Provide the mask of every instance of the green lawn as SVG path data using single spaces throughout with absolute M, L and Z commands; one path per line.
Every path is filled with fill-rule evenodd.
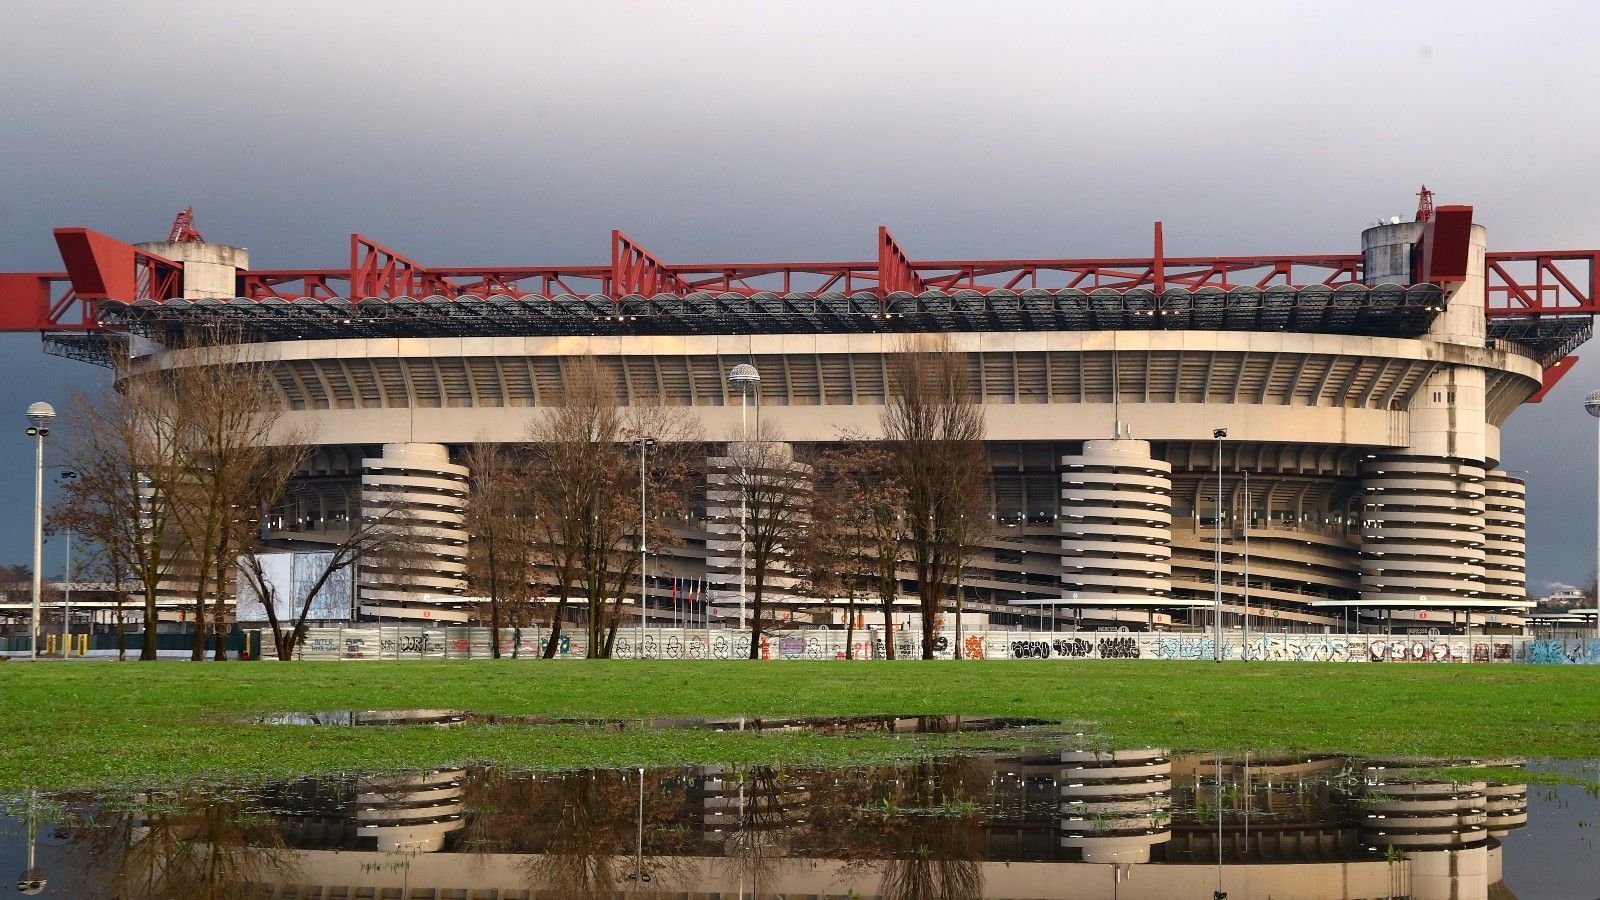
M 453 708 L 484 712 L 607 717 L 848 714 L 999 714 L 1091 723 L 1087 729 L 1101 745 L 1155 745 L 1183 749 L 1243 749 L 1456 756 L 1600 757 L 1600 667 L 1573 666 L 1041 661 L 851 663 L 827 662 L 506 661 L 497 662 L 158 663 L 0 664 L 0 792 L 24 785 L 63 787 L 173 779 L 202 773 L 245 772 L 274 775 L 483 761 L 542 768 L 700 762 L 790 762 L 864 759 L 907 750 L 903 742 L 871 737 L 765 736 L 708 732 L 506 727 L 315 728 L 237 724 L 237 718 L 257 713 L 351 709 Z

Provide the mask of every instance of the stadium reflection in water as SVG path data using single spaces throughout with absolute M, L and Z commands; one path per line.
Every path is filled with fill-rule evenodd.
M 1503 873 L 1506 835 L 1529 824 L 1529 795 L 1517 761 L 1431 762 L 1249 754 L 1173 753 L 1150 748 L 1112 752 L 1040 751 L 958 755 L 905 764 L 835 768 L 745 766 L 541 773 L 488 768 L 311 778 L 289 782 L 112 795 L 32 794 L 9 805 L 2 854 L 46 884 L 23 892 L 47 896 L 125 898 L 393 898 L 744 897 L 1025 898 L 1207 898 L 1220 888 L 1230 898 L 1524 897 Z

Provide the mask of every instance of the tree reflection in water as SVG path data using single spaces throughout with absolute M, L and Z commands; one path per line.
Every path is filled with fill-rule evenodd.
M 684 831 L 650 823 L 679 823 L 686 814 L 681 783 L 686 779 L 670 771 L 646 773 L 643 784 L 644 808 L 639 814 L 640 778 L 637 771 L 583 771 L 553 775 L 492 769 L 473 773 L 466 781 L 466 803 L 470 814 L 457 849 L 470 854 L 527 854 L 520 866 L 530 889 L 561 897 L 600 898 L 635 889 L 634 875 L 648 875 L 653 890 L 672 882 L 678 873 L 659 858 L 685 852 Z M 642 872 L 637 872 L 633 849 L 643 844 Z
M 274 818 L 259 811 L 259 798 L 251 794 L 189 787 L 175 791 L 89 799 L 66 796 L 58 798 L 69 812 L 57 827 L 83 862 L 81 896 L 101 900 L 215 900 L 234 896 L 242 883 L 294 880 L 294 863 Z
M 982 895 L 983 877 L 980 863 L 985 845 L 980 804 L 988 790 L 987 776 L 975 758 L 961 757 L 922 762 L 886 772 L 894 777 L 877 847 L 868 852 L 883 860 L 881 893 L 886 900 L 910 900 L 917 897 L 932 900 L 968 900 Z
M 792 826 L 787 812 L 791 791 L 805 791 L 804 783 L 787 771 L 769 766 L 734 767 L 725 778 L 707 777 L 705 785 L 709 793 L 720 786 L 722 809 L 732 813 L 730 828 L 723 842 L 723 864 L 729 868 L 741 889 L 748 884 L 753 895 L 760 896 L 762 884 L 773 882 L 783 861 L 789 854 L 788 830 Z

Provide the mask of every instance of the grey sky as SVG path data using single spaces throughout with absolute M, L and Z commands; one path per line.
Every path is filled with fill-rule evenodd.
M 134 241 L 162 237 L 175 210 L 192 203 L 207 239 L 249 246 L 254 266 L 342 265 L 356 229 L 435 264 L 604 261 L 608 229 L 620 226 L 667 260 L 872 258 L 874 227 L 887 223 L 914 257 L 1133 255 L 1147 252 L 1152 219 L 1164 219 L 1169 254 L 1357 250 L 1359 230 L 1380 215 L 1409 214 L 1424 180 L 1447 202 L 1473 203 L 1494 248 L 1568 248 L 1600 245 L 1593 158 L 1600 141 L 1592 36 L 1600 30 L 1600 9 L 1577 3 L 745 3 L 32 3 L 9 8 L 7 52 L 0 56 L 0 270 L 60 268 L 49 229 L 82 224 Z M 1594 425 L 1577 407 L 1600 367 L 1587 358 L 1542 405 L 1519 410 L 1505 439 L 1506 468 L 1530 473 L 1530 583 L 1582 580 L 1593 567 Z M 96 376 L 88 367 L 42 357 L 35 336 L 0 336 L 5 363 L 0 410 L 15 410 L 18 427 L 0 431 L 0 511 L 0 563 L 27 559 L 30 480 L 21 409 Z

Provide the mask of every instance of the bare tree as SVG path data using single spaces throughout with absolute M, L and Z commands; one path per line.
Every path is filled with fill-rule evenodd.
M 537 544 L 543 552 L 556 600 L 545 655 L 549 659 L 557 650 L 567 605 L 577 591 L 582 590 L 586 601 L 588 654 L 599 653 L 605 607 L 602 583 L 604 535 L 617 515 L 616 503 L 623 471 L 627 468 L 615 389 L 592 358 L 569 361 L 563 368 L 564 395 L 561 404 L 546 409 L 530 424 L 528 434 L 533 466 L 541 473 L 533 492 Z
M 703 481 L 704 452 L 697 426 L 678 406 L 640 406 L 627 408 L 623 415 L 623 436 L 635 453 L 641 453 L 638 469 L 630 469 L 627 489 L 619 494 L 627 498 L 626 527 L 622 532 L 632 537 L 613 543 L 611 570 L 616 577 L 610 593 L 619 600 L 637 573 L 639 577 L 640 617 L 642 623 L 648 586 L 633 566 L 640 561 L 640 547 L 658 553 L 682 540 L 674 525 L 686 520 L 691 496 Z M 614 614 L 609 618 L 603 651 L 605 657 L 611 656 L 621 618 Z M 638 495 L 641 488 L 649 493 L 646 499 Z
M 882 444 L 846 434 L 842 441 L 818 454 L 813 473 L 814 491 L 811 506 L 812 526 L 806 529 L 803 566 L 812 595 L 835 598 L 842 593 L 846 599 L 846 659 L 853 659 L 858 596 L 879 588 L 879 554 L 886 555 L 891 586 L 889 599 L 892 604 L 898 553 L 898 518 L 891 513 L 901 505 L 897 486 L 888 473 L 890 457 Z M 881 514 L 890 524 L 883 532 L 888 551 L 880 544 L 877 522 Z
M 79 477 L 65 485 L 55 513 L 59 526 L 73 531 L 110 554 L 109 568 L 140 584 L 144 633 L 141 660 L 157 659 L 158 599 L 178 562 L 182 540 L 174 509 L 180 501 L 175 485 L 181 465 L 180 421 L 171 398 L 157 381 L 147 378 L 121 378 L 117 390 L 95 397 L 75 392 L 68 411 L 69 463 Z M 117 370 L 126 373 L 125 359 Z
M 529 426 L 530 467 L 539 473 L 529 497 L 535 516 L 535 547 L 540 556 L 540 569 L 555 599 L 546 658 L 555 654 L 568 602 L 580 591 L 586 607 L 587 652 L 592 658 L 607 655 L 613 643 L 626 590 L 637 572 L 640 531 L 637 470 L 631 440 L 648 435 L 658 443 L 647 462 L 646 486 L 653 484 L 651 506 L 657 512 L 656 525 L 645 525 L 663 541 L 671 536 L 663 524 L 687 502 L 688 447 L 694 444 L 694 434 L 681 410 L 669 407 L 619 409 L 615 386 L 592 358 L 572 360 L 563 369 L 565 392 L 562 404 L 544 410 Z
M 957 353 L 946 335 L 917 335 L 909 337 L 891 361 L 889 396 L 882 418 L 885 435 L 894 451 L 894 473 L 906 496 L 903 532 L 917 584 L 922 621 L 923 659 L 933 659 L 937 620 L 968 549 L 966 520 L 983 521 L 987 516 L 989 466 L 984 444 L 985 426 L 982 408 L 973 398 L 966 354 Z
M 294 660 L 294 651 L 303 642 L 316 598 L 342 571 L 353 570 L 367 560 L 402 557 L 408 560 L 410 532 L 400 511 L 400 489 L 396 488 L 392 500 L 388 491 L 367 491 L 367 500 L 359 515 L 351 517 L 348 528 L 331 544 L 320 549 L 327 557 L 288 620 L 280 617 L 275 587 L 265 567 L 264 555 L 274 549 L 270 540 L 258 540 L 246 544 L 238 560 L 239 572 L 249 590 L 261 601 L 272 632 L 275 654 L 280 661 Z
M 214 659 L 226 660 L 227 612 L 241 543 L 260 530 L 260 514 L 269 503 L 275 502 L 303 453 L 301 440 L 276 434 L 285 407 L 268 364 L 252 358 L 248 347 L 211 341 L 188 349 L 185 365 L 148 378 L 159 380 L 171 399 L 180 451 L 171 488 L 180 500 L 173 506 L 174 518 L 186 544 L 185 567 L 191 573 L 196 625 L 191 659 L 203 659 L 208 608 L 215 637 Z
M 776 427 L 764 423 L 752 441 L 730 442 L 727 464 L 729 485 L 733 488 L 732 503 L 742 502 L 745 515 L 745 533 L 742 538 L 749 548 L 750 575 L 753 582 L 751 601 L 751 635 L 749 659 L 759 659 L 765 597 L 769 584 L 789 556 L 798 551 L 810 516 L 811 467 L 796 460 L 792 445 L 783 441 Z
M 465 517 L 470 538 L 467 550 L 467 578 L 473 590 L 487 597 L 492 658 L 501 658 L 499 633 L 507 620 L 518 622 L 529 600 L 535 547 L 532 494 L 532 471 L 511 447 L 497 443 L 478 442 L 467 449 L 464 460 L 472 478 Z

